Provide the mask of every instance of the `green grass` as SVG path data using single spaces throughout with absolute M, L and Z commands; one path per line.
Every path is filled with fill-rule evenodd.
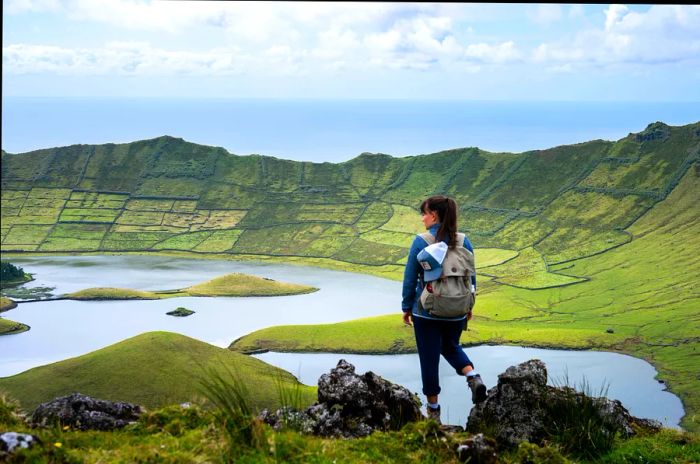
M 366 232 L 381 226 L 391 219 L 393 212 L 391 205 L 381 202 L 375 202 L 369 204 L 363 213 L 355 224 L 356 229 L 360 232 Z
M 425 228 L 422 226 L 420 213 L 418 210 L 419 204 L 414 208 L 396 204 L 390 205 L 393 209 L 393 214 L 388 222 L 380 227 L 384 230 L 396 232 L 416 234 L 425 232 Z
M 21 323 L 10 320 L 0 317 L 0 335 L 4 335 L 15 334 L 23 332 L 29 330 L 29 326 Z
M 28 225 L 13 225 L 9 230 L 3 240 L 3 244 L 28 244 L 39 245 L 47 238 L 53 226 L 49 225 L 42 226 Z
M 514 258 L 501 264 L 483 269 L 483 272 L 495 276 L 497 282 L 504 284 L 523 288 L 534 289 L 548 288 L 579 283 L 583 281 L 582 279 L 548 272 L 545 262 L 542 257 L 535 249 L 531 247 L 520 251 L 518 255 Z
M 186 296 L 180 293 L 163 293 L 130 289 L 106 287 L 95 287 L 66 294 L 64 297 L 68 299 L 81 300 L 121 300 L 142 299 L 146 300 L 167 298 L 171 297 Z
M 402 353 L 416 352 L 413 329 L 403 324 L 401 312 L 391 315 L 379 316 L 332 324 L 275 326 L 259 330 L 238 339 L 231 344 L 230 349 L 242 352 L 252 352 L 262 350 L 289 352 L 338 352 L 371 354 Z M 477 345 L 485 343 L 498 343 L 533 346 L 547 348 L 600 349 L 619 343 L 624 340 L 624 335 L 609 334 L 603 328 L 589 327 L 574 327 L 566 323 L 556 323 L 544 324 L 525 321 L 516 323 L 503 324 L 478 315 L 469 324 L 469 330 L 462 334 L 461 343 L 465 345 Z
M 209 238 L 213 232 L 205 231 L 203 232 L 195 232 L 175 235 L 155 244 L 152 248 L 156 249 L 165 249 L 188 250 L 195 248 Z
M 207 368 L 223 373 L 227 369 L 235 371 L 248 382 L 251 393 L 250 403 L 256 408 L 279 406 L 275 383 L 281 379 L 290 386 L 298 382 L 292 375 L 256 359 L 213 346 L 179 334 L 164 332 L 148 332 L 84 355 L 55 363 L 35 368 L 13 376 L 0 378 L 0 389 L 19 401 L 23 409 L 31 410 L 41 403 L 57 397 L 77 392 L 103 399 L 132 402 L 151 408 L 192 401 L 202 397 L 199 387 Z M 305 404 L 310 404 L 315 398 L 315 388 L 302 386 Z
M 225 252 L 231 249 L 235 244 L 242 232 L 241 230 L 217 230 L 210 232 L 207 238 L 193 248 L 194 251 L 209 252 L 214 253 L 221 252 Z

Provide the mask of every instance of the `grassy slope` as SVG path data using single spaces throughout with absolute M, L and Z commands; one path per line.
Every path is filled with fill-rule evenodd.
M 477 316 L 461 340 L 465 343 L 512 343 L 538 346 L 615 349 L 648 359 L 654 364 L 674 392 L 680 395 L 687 410 L 682 424 L 689 429 L 699 430 L 697 415 L 700 410 L 700 381 L 694 374 L 700 371 L 700 295 L 696 289 L 700 277 L 700 262 L 695 250 L 699 248 L 700 226 L 695 208 L 700 200 L 700 173 L 694 168 L 688 171 L 675 191 L 629 228 L 636 240 L 603 254 L 571 263 L 564 270 L 572 275 L 587 276 L 590 281 L 572 286 L 535 291 L 495 285 L 490 282 L 480 283 L 480 295 L 477 301 Z M 235 342 L 232 348 L 241 350 L 266 349 L 301 351 L 329 351 L 390 352 L 415 350 L 412 331 L 402 326 L 399 314 L 330 325 L 274 327 L 255 332 Z M 679 274 L 676 268 L 686 269 Z M 612 327 L 614 334 L 606 333 Z
M 213 346 L 179 334 L 164 332 L 148 332 L 82 356 L 35 368 L 11 377 L 0 378 L 0 390 L 19 400 L 24 410 L 30 410 L 42 402 L 74 392 L 78 392 L 99 398 L 132 402 L 151 408 L 191 401 L 201 396 L 198 392 L 198 386 L 205 369 L 211 367 L 223 372 L 228 368 L 244 380 L 252 395 L 252 402 L 258 407 L 279 405 L 279 400 L 276 389 L 276 383 L 279 378 L 288 388 L 296 385 L 296 379 L 290 374 L 256 359 Z M 315 389 L 301 385 L 304 402 L 310 404 L 315 400 Z
M 150 291 L 102 287 L 91 288 L 68 294 L 64 297 L 69 299 L 84 300 L 113 300 L 136 299 L 158 299 L 189 296 L 235 296 L 239 297 L 252 296 L 276 296 L 302 294 L 317 291 L 314 287 L 275 281 L 270 279 L 238 273 L 232 273 L 180 290 Z

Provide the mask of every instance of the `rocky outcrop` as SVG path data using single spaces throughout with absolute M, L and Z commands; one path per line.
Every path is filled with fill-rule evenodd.
M 656 122 L 648 125 L 645 130 L 635 135 L 635 140 L 640 143 L 658 140 L 664 141 L 670 137 L 671 133 L 671 128 L 667 125 L 661 122 Z
M 570 421 L 594 419 L 601 429 L 611 434 L 619 433 L 626 438 L 634 434 L 633 424 L 648 428 L 658 428 L 662 425 L 655 421 L 636 418 L 630 415 L 619 401 L 605 398 L 592 398 L 569 387 L 552 387 L 547 385 L 547 369 L 541 360 L 531 360 L 512 367 L 498 376 L 498 384 L 488 391 L 487 399 L 482 403 L 475 405 L 470 414 L 467 424 L 467 431 L 474 433 L 485 431 L 497 440 L 498 444 L 507 447 L 517 446 L 521 442 L 542 443 L 554 433 L 554 428 Z M 583 417 L 584 410 L 590 417 Z
M 145 410 L 140 406 L 124 402 L 114 402 L 96 399 L 77 393 L 58 398 L 38 406 L 31 417 L 32 424 L 38 426 L 50 426 L 57 423 L 81 430 L 110 430 L 120 428 L 136 421 Z
M 371 372 L 358 376 L 353 365 L 341 359 L 335 368 L 320 377 L 318 383 L 318 402 L 303 411 L 295 411 L 287 408 L 272 412 L 264 409 L 259 418 L 276 429 L 291 425 L 304 432 L 323 436 L 352 438 L 366 436 L 377 430 L 397 430 L 407 423 L 421 419 L 420 400 L 412 393 L 404 387 L 394 384 Z

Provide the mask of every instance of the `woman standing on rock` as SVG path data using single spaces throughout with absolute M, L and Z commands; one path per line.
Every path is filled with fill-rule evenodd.
M 457 233 L 457 205 L 453 199 L 443 196 L 432 196 L 421 203 L 422 221 L 428 232 L 416 236 L 411 246 L 404 273 L 402 297 L 403 322 L 407 325 L 413 325 L 420 362 L 423 392 L 426 396 L 428 417 L 440 423 L 440 408 L 438 397 L 441 390 L 439 383 L 439 363 L 441 354 L 458 374 L 466 376 L 468 386 L 472 393 L 472 403 L 479 403 L 486 399 L 486 388 L 472 362 L 463 350 L 459 342 L 460 336 L 471 316 L 475 299 L 476 283 L 472 245 L 466 235 Z M 451 296 L 460 294 L 459 285 L 463 287 L 462 296 Z

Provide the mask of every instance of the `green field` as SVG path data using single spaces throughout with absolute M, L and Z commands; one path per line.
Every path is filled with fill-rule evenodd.
M 315 265 L 400 279 L 411 238 L 422 230 L 417 207 L 428 194 L 448 193 L 460 204 L 460 226 L 475 246 L 479 277 L 478 313 L 464 343 L 504 343 L 617 350 L 652 361 L 671 390 L 682 398 L 687 413 L 682 426 L 699 431 L 700 365 L 700 295 L 696 284 L 700 278 L 698 202 L 700 193 L 700 122 L 678 127 L 657 123 L 612 143 L 600 140 L 518 154 L 485 152 L 474 147 L 400 158 L 366 153 L 344 163 L 303 163 L 256 155 L 239 157 L 219 148 L 201 146 L 168 136 L 126 144 L 78 145 L 19 154 L 2 153 L 2 253 L 161 253 L 217 259 L 262 260 Z M 409 349 L 411 340 L 393 320 L 376 320 L 377 341 L 353 339 L 354 322 L 324 328 L 337 335 L 333 339 L 321 338 L 322 329 L 274 328 L 274 343 L 293 345 L 308 334 L 315 348 L 377 351 Z M 253 346 L 256 333 L 244 340 Z M 76 172 L 77 159 L 85 172 Z

